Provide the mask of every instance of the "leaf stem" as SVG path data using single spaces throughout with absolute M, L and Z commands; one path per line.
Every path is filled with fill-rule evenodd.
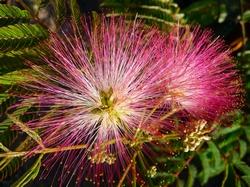
M 81 145 L 69 146 L 53 148 L 44 148 L 39 150 L 29 151 L 23 151 L 19 152 L 13 151 L 12 153 L 12 151 L 4 153 L 0 153 L 0 158 L 5 157 L 16 157 L 25 156 L 29 154 L 46 154 L 50 153 L 61 152 L 65 151 L 74 150 L 85 149 L 87 146 L 84 144 Z

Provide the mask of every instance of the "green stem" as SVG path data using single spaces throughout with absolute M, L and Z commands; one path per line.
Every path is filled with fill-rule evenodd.
M 240 23 L 242 32 L 243 42 L 242 40 L 243 44 L 243 53 L 242 51 L 243 55 L 245 51 L 245 48 L 247 40 L 246 31 L 245 22 L 243 20 L 244 7 L 243 6 L 244 2 L 243 4 L 243 0 L 240 0 L 240 4 L 241 14 L 241 18 Z

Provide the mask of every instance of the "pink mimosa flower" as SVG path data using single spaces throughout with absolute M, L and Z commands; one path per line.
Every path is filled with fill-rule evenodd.
M 139 129 L 153 136 L 162 133 L 159 128 L 170 131 L 176 127 L 167 119 L 168 113 L 180 112 L 179 109 L 195 118 L 209 120 L 216 118 L 221 114 L 235 108 L 240 101 L 240 85 L 228 51 L 223 49 L 223 42 L 219 40 L 212 40 L 210 32 L 203 32 L 198 29 L 189 32 L 185 29 L 176 28 L 168 35 L 162 33 L 156 29 L 145 27 L 136 21 L 130 25 L 120 18 L 104 18 L 100 23 L 90 28 L 85 26 L 86 35 L 82 36 L 76 30 L 70 34 L 51 34 L 51 39 L 45 44 L 51 53 L 47 56 L 43 56 L 41 64 L 29 62 L 28 63 L 35 73 L 24 87 L 33 91 L 22 98 L 26 101 L 40 108 L 45 114 L 41 119 L 28 122 L 28 126 L 33 129 L 38 129 L 45 146 L 49 148 L 87 145 L 81 149 L 59 152 L 54 155 L 48 156 L 44 163 L 47 169 L 47 174 L 61 162 L 62 166 L 58 169 L 61 174 L 59 180 L 61 185 L 66 183 L 74 177 L 80 182 L 86 177 L 100 185 L 101 179 L 112 185 L 113 181 L 119 178 L 124 168 L 128 165 L 135 150 L 126 142 L 135 138 Z
M 241 82 L 234 65 L 229 51 L 222 40 L 218 38 L 214 39 L 211 31 L 207 30 L 203 31 L 197 27 L 192 30 L 185 28 L 175 28 L 169 35 L 166 53 L 166 64 L 168 64 L 166 75 L 168 80 L 166 85 L 171 96 L 175 98 L 177 102 L 187 111 L 192 115 L 198 118 L 202 118 L 208 120 L 213 120 L 226 112 L 228 112 L 242 105 L 242 91 Z
M 62 147 L 82 144 L 87 145 L 87 149 L 63 152 L 44 160 L 49 173 L 56 160 L 63 163 L 60 182 L 70 181 L 74 174 L 79 181 L 89 177 L 91 180 L 99 182 L 102 178 L 107 182 L 112 184 L 131 159 L 132 150 L 130 145 L 126 145 L 123 140 L 132 140 L 139 128 L 147 130 L 147 124 L 158 118 L 161 111 L 155 111 L 151 114 L 154 107 L 164 107 L 164 98 L 166 94 L 164 78 L 160 72 L 165 66 L 165 59 L 164 52 L 166 48 L 166 36 L 155 29 L 146 29 L 139 23 L 127 24 L 122 18 L 103 19 L 101 25 L 96 25 L 90 29 L 85 28 L 87 35 L 81 37 L 76 34 L 72 36 L 52 34 L 47 46 L 52 53 L 47 57 L 43 57 L 44 65 L 28 62 L 35 72 L 35 76 L 29 77 L 32 81 L 22 86 L 36 93 L 23 97 L 28 101 L 44 109 L 47 116 L 40 121 L 35 120 L 28 123 L 29 128 L 40 129 L 43 142 L 46 147 Z

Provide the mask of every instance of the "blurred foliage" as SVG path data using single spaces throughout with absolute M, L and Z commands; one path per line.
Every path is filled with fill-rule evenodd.
M 122 15 L 126 15 L 126 17 L 132 19 L 132 21 L 136 17 L 142 19 L 144 19 L 146 23 L 152 24 L 156 24 L 162 28 L 164 29 L 165 28 L 169 26 L 173 26 L 173 23 L 179 22 L 183 22 L 183 15 L 184 14 L 180 13 L 180 9 L 178 5 L 171 0 L 153 0 L 149 1 L 143 0 L 126 0 L 128 1 L 120 0 L 105 0 L 99 5 L 104 9 L 112 11 L 112 15 L 116 14 L 117 16 Z
M 92 10 L 108 14 L 125 15 L 128 20 L 134 20 L 135 17 L 144 19 L 145 23 L 156 25 L 165 31 L 171 26 L 182 24 L 196 24 L 213 29 L 216 35 L 222 36 L 231 48 L 239 67 L 246 90 L 246 105 L 242 110 L 224 117 L 222 125 L 218 125 L 218 129 L 214 132 L 212 140 L 204 144 L 195 152 L 185 153 L 177 151 L 174 155 L 167 157 L 159 152 L 156 162 L 149 164 L 144 172 L 145 176 L 143 180 L 150 186 L 164 186 L 168 185 L 181 187 L 204 186 L 235 186 L 239 187 L 250 186 L 250 107 L 249 103 L 250 96 L 249 92 L 250 88 L 250 2 L 246 0 L 192 0 L 188 1 L 180 0 L 73 0 L 66 1 L 62 0 L 28 0 L 8 1 L 0 0 L 0 11 L 0 125 L 0 150 L 5 153 L 10 150 L 21 151 L 27 150 L 35 141 L 24 132 L 18 132 L 10 130 L 14 122 L 5 114 L 9 107 L 20 101 L 8 92 L 17 83 L 23 80 L 23 75 L 27 69 L 23 60 L 35 56 L 33 51 L 38 43 L 48 37 L 48 31 L 58 30 L 63 24 L 66 17 L 73 16 L 78 23 L 80 15 Z M 31 181 L 35 179 L 39 172 L 43 154 L 29 161 L 19 158 L 0 158 L 0 180 L 3 186 L 25 186 Z M 11 114 L 17 118 L 26 121 L 33 118 L 28 113 L 32 106 L 25 108 L 12 107 Z M 36 181 L 32 184 L 40 183 Z

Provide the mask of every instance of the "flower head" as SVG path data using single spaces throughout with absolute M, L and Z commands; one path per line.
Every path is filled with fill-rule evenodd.
M 35 120 L 28 123 L 29 127 L 41 129 L 41 136 L 46 147 L 54 147 L 71 146 L 81 144 L 87 145 L 87 149 L 80 151 L 71 151 L 59 154 L 46 160 L 44 164 L 53 165 L 55 160 L 61 159 L 65 161 L 60 181 L 68 181 L 72 174 L 77 174 L 80 179 L 84 178 L 83 170 L 89 165 L 89 175 L 93 180 L 98 181 L 103 176 L 112 183 L 115 175 L 120 173 L 110 172 L 111 167 L 116 170 L 114 166 L 125 167 L 130 160 L 131 151 L 125 146 L 124 139 L 132 141 L 138 128 L 145 129 L 150 122 L 159 117 L 156 110 L 154 115 L 150 114 L 155 106 L 159 108 L 164 105 L 165 87 L 164 78 L 160 72 L 164 65 L 164 55 L 162 56 L 166 41 L 165 36 L 155 29 L 147 29 L 142 27 L 140 23 L 126 24 L 124 20 L 120 18 L 117 20 L 113 19 L 104 19 L 100 25 L 96 25 L 90 29 L 86 28 L 87 32 L 86 39 L 76 34 L 72 36 L 52 34 L 48 44 L 51 54 L 42 58 L 46 64 L 42 66 L 34 63 L 29 64 L 36 72 L 35 76 L 29 78 L 33 81 L 24 85 L 27 89 L 33 89 L 35 94 L 25 97 L 28 101 L 46 110 L 46 116 L 40 121 Z M 143 118 L 148 115 L 147 121 Z
M 49 173 L 57 161 L 63 163 L 60 182 L 70 181 L 75 174 L 78 181 L 82 181 L 86 177 L 98 183 L 102 180 L 106 180 L 111 184 L 128 164 L 141 143 L 131 143 L 140 135 L 147 134 L 151 140 L 157 140 L 152 137 L 166 133 L 176 128 L 174 123 L 168 119 L 171 115 L 183 116 L 185 114 L 189 114 L 198 119 L 213 119 L 222 113 L 233 109 L 240 100 L 239 94 L 240 86 L 228 51 L 224 50 L 221 40 L 212 40 L 209 32 L 201 32 L 198 28 L 188 32 L 184 29 L 175 29 L 168 36 L 153 28 L 147 28 L 136 21 L 130 25 L 121 18 L 104 18 L 100 23 L 90 28 L 85 24 L 86 35 L 79 34 L 76 30 L 71 34 L 64 33 L 63 35 L 51 34 L 51 38 L 46 44 L 50 52 L 49 56 L 42 56 L 43 64 L 29 62 L 30 67 L 34 70 L 35 74 L 22 86 L 34 92 L 22 97 L 27 101 L 40 108 L 40 111 L 45 113 L 42 118 L 27 122 L 29 128 L 39 129 L 45 147 L 60 147 L 84 145 L 83 149 L 61 152 L 51 156 L 45 160 Z
M 214 39 L 211 31 L 207 30 L 203 31 L 197 27 L 191 30 L 188 28 L 175 28 L 169 35 L 166 53 L 166 62 L 168 65 L 166 76 L 168 76 L 167 87 L 171 96 L 174 97 L 179 104 L 192 115 L 198 118 L 212 120 L 229 111 L 242 105 L 242 90 L 241 83 L 231 57 L 230 52 L 225 46 L 224 42 L 218 38 Z

